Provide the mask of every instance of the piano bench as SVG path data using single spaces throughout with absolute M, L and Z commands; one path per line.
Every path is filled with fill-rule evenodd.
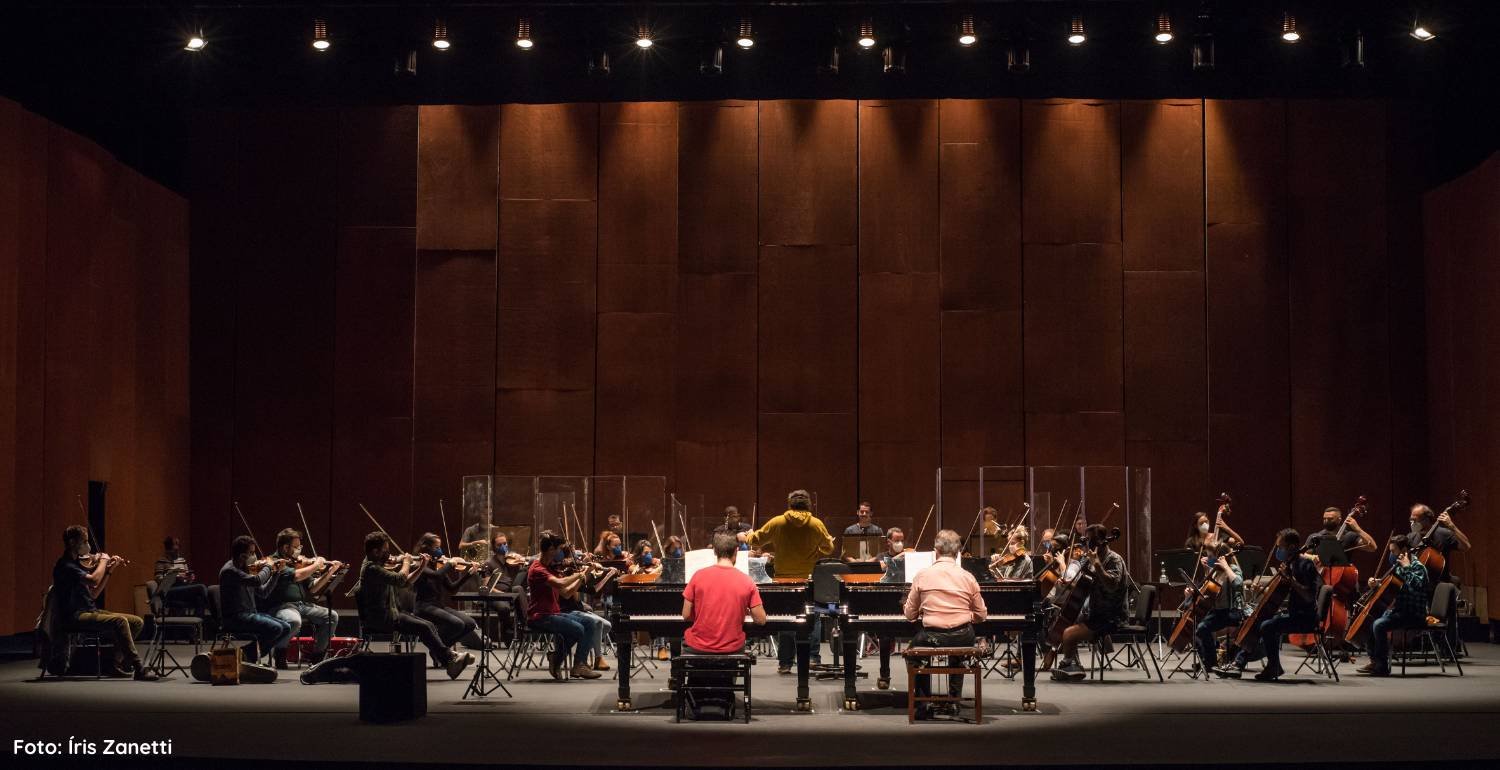
M 971 700 L 974 708 L 974 724 L 983 724 L 982 713 L 982 691 L 983 667 L 980 661 L 987 653 L 981 647 L 909 647 L 900 652 L 907 666 L 908 692 L 908 723 L 915 723 L 918 703 L 951 702 L 957 704 Z M 970 675 L 974 681 L 974 698 L 955 697 L 947 694 L 918 696 L 915 691 L 917 675 L 941 674 L 951 676 Z M 926 660 L 945 655 L 951 665 L 937 667 Z
M 695 721 L 700 706 L 716 701 L 723 706 L 728 720 L 734 720 L 737 706 L 737 697 L 743 701 L 743 721 L 748 724 L 751 717 L 751 668 L 757 660 L 752 654 L 736 653 L 723 655 L 707 654 L 679 654 L 672 659 L 673 678 L 676 683 L 676 721 L 681 722 L 691 707 Z

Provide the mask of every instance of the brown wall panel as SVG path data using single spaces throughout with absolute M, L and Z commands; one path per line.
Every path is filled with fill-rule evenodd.
M 1176 548 L 1181 546 L 1193 524 L 1192 513 L 1212 507 L 1215 492 L 1211 491 L 1208 446 L 1208 441 L 1140 441 L 1130 440 L 1126 442 L 1126 464 L 1152 468 L 1151 504 L 1153 548 Z M 1230 526 L 1238 528 L 1238 521 L 1233 521 Z
M 764 246 L 761 252 L 759 275 L 759 401 L 761 412 L 855 412 L 857 351 L 856 249 L 851 246 Z
M 936 274 L 877 274 L 860 276 L 858 409 L 860 441 L 916 441 L 937 440 L 939 432 L 938 280 Z M 919 458 L 924 466 L 936 467 L 937 457 Z
M 1017 310 L 946 311 L 941 314 L 941 359 L 940 363 L 942 466 L 1024 465 L 1025 446 L 1022 401 L 1023 382 L 1021 365 L 1022 317 Z
M 758 106 L 755 101 L 687 102 L 678 107 L 678 207 L 679 273 L 755 273 L 758 256 L 757 180 L 758 146 Z
M 1121 235 L 1119 103 L 1075 100 L 1026 100 L 1022 105 L 1023 229 L 1026 244 L 1119 243 Z
M 860 273 L 937 272 L 940 252 L 932 246 L 939 236 L 939 102 L 925 100 L 859 101 L 858 173 Z
M 1025 411 L 1060 413 L 1086 411 L 1117 411 L 1123 409 L 1121 252 L 1118 244 L 1043 245 L 1027 243 L 1025 259 Z
M 497 233 L 498 145 L 500 112 L 495 107 L 444 105 L 423 105 L 419 110 L 416 222 L 418 247 L 424 250 L 482 250 L 495 248 Z
M 1016 100 L 942 100 L 941 104 L 940 194 L 940 241 L 943 310 L 966 310 L 1000 308 L 1017 311 L 1021 306 L 1021 233 L 1020 102 Z
M 1026 464 L 1040 466 L 1067 465 L 1121 465 L 1124 461 L 1124 415 L 1120 412 L 1073 412 L 1069 413 L 1026 413 L 1025 418 Z
M 1303 532 L 1307 529 L 1310 512 L 1298 511 L 1295 517 L 1288 504 L 1291 498 L 1290 425 L 1286 418 L 1272 419 L 1259 415 L 1215 415 L 1211 417 L 1210 446 L 1210 479 L 1212 494 L 1229 491 L 1234 501 L 1230 523 L 1250 544 L 1269 547 L 1277 531 L 1296 522 Z M 1210 500 L 1199 505 L 1210 505 Z
M 839 245 L 856 243 L 858 171 L 856 102 L 850 101 L 793 101 L 761 101 L 759 119 L 760 152 L 759 157 L 759 239 L 764 245 Z
M 345 227 L 340 232 L 336 278 L 332 482 L 330 510 L 307 512 L 317 546 L 344 555 L 360 554 L 363 535 L 369 531 L 368 521 L 356 510 L 358 501 L 393 512 L 410 508 L 420 512 L 436 506 L 436 500 L 412 500 L 413 392 L 413 328 L 415 305 L 416 252 L 414 227 Z M 388 528 L 396 525 L 382 520 Z
M 664 475 L 671 481 L 675 448 L 673 413 L 674 314 L 613 313 L 600 315 L 598 342 L 599 381 L 596 408 L 595 466 L 599 474 Z
M 818 514 L 825 522 L 840 521 L 857 503 L 856 473 L 859 453 L 856 438 L 856 416 L 851 413 L 761 413 L 757 454 L 760 522 L 786 510 L 786 496 L 790 491 L 801 488 L 817 494 Z
M 415 227 L 417 214 L 419 108 L 414 105 L 354 107 L 339 110 L 338 190 L 339 224 L 345 226 Z M 440 128 L 435 116 L 429 115 L 428 129 L 436 134 Z M 442 177 L 428 180 L 429 188 Z M 437 171 L 429 165 L 428 173 Z
M 1204 277 L 1202 271 L 1125 271 L 1124 278 L 1125 335 L 1124 376 L 1128 439 L 1135 441 L 1206 441 L 1208 437 L 1208 405 L 1205 327 Z
M 1126 270 L 1201 270 L 1204 262 L 1204 217 L 1203 108 L 1201 100 L 1125 101 L 1121 110 L 1124 260 Z
M 502 197 L 509 199 L 575 200 L 596 200 L 598 187 L 598 140 L 599 106 L 592 104 L 509 104 L 501 106 L 500 160 Z

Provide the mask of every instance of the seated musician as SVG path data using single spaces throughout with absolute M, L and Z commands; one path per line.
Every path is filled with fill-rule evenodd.
M 416 542 L 415 553 L 427 556 L 428 560 L 419 567 L 419 574 L 413 586 L 414 595 L 413 614 L 429 622 L 435 627 L 444 646 L 450 648 L 460 640 L 470 649 L 483 649 L 487 644 L 474 619 L 466 613 L 457 612 L 447 606 L 449 597 L 469 575 L 470 570 L 451 559 L 446 559 L 441 537 L 428 531 Z
M 1377 547 L 1376 541 L 1370 534 L 1361 528 L 1356 517 L 1351 514 L 1346 517 L 1338 507 L 1331 506 L 1324 509 L 1322 516 L 1322 529 L 1310 534 L 1305 541 L 1306 548 L 1315 555 L 1322 541 L 1335 537 L 1342 526 L 1346 530 L 1339 542 L 1344 552 L 1348 554 L 1360 551 L 1374 551 Z
M 737 537 L 754 548 L 774 546 L 776 554 L 775 571 L 778 578 L 808 579 L 817 559 L 833 553 L 834 541 L 821 521 L 811 513 L 811 495 L 805 490 L 798 489 L 788 494 L 788 510 L 764 523 L 759 529 L 749 533 L 741 533 Z M 795 632 L 782 632 L 778 637 L 778 673 L 790 674 L 796 655 Z M 812 648 L 811 660 L 815 665 L 821 662 L 822 617 L 816 614 L 809 630 Z
M 1108 545 L 1108 530 L 1102 524 L 1092 524 L 1085 529 L 1083 557 L 1071 567 L 1058 582 L 1060 589 L 1076 580 L 1081 570 L 1088 570 L 1094 578 L 1078 621 L 1064 630 L 1058 652 L 1062 661 L 1053 672 L 1053 679 L 1079 681 L 1088 676 L 1077 659 L 1077 649 L 1079 645 L 1109 634 L 1115 630 L 1126 615 L 1126 601 L 1128 584 L 1124 559 Z
M 460 536 L 458 547 L 458 554 L 473 560 L 485 560 L 489 555 L 486 551 L 497 528 L 490 524 L 491 512 L 487 511 L 485 517 L 466 528 Z
M 648 540 L 641 538 L 627 558 L 627 566 L 629 574 L 655 574 L 661 572 L 662 566 Z
M 576 593 L 586 579 L 585 573 L 577 572 L 563 577 L 553 573 L 565 562 L 564 537 L 552 531 L 545 530 L 540 533 L 538 558 L 531 563 L 526 578 L 529 595 L 527 622 L 532 630 L 557 635 L 558 641 L 549 657 L 550 672 L 555 680 L 562 681 L 567 678 L 562 670 L 571 651 L 574 664 L 569 673 L 573 678 L 596 679 L 601 675 L 591 669 L 588 657 L 592 652 L 585 643 L 591 632 L 580 619 L 561 610 L 560 595 Z
M 1369 663 L 1358 669 L 1358 673 L 1376 676 L 1390 675 L 1389 658 L 1389 635 L 1393 630 L 1425 628 L 1431 583 L 1425 567 L 1415 557 L 1410 546 L 1410 538 L 1405 535 L 1396 535 L 1390 542 L 1388 552 L 1395 562 L 1392 573 L 1402 582 L 1393 604 L 1372 624 Z M 1372 577 L 1368 582 L 1372 588 L 1380 582 Z
M 426 553 L 414 558 L 412 554 L 402 552 L 393 569 L 386 565 L 395 555 L 396 545 L 383 531 L 367 533 L 364 546 L 365 557 L 361 567 L 359 581 L 355 588 L 361 622 L 370 630 L 392 630 L 420 639 L 433 658 L 445 668 L 451 679 L 456 679 L 475 658 L 470 654 L 458 655 L 444 643 L 433 623 L 413 614 L 401 611 L 398 606 L 396 593 L 398 589 L 413 585 L 422 575 L 422 570 L 430 561 Z
M 494 592 L 509 594 L 512 598 L 508 615 L 504 606 L 498 607 L 494 626 L 483 631 L 497 637 L 512 638 L 509 634 L 513 629 L 517 618 L 524 617 L 526 610 L 526 596 L 523 575 L 527 565 L 526 557 L 511 550 L 507 534 L 496 530 L 492 540 L 491 554 L 485 565 L 489 576 L 482 581 L 483 586 Z
M 1200 567 L 1218 583 L 1221 589 L 1214 601 L 1214 605 L 1195 628 L 1195 641 L 1200 667 L 1210 668 L 1217 664 L 1215 633 L 1226 628 L 1237 627 L 1244 621 L 1243 600 L 1243 575 L 1242 570 L 1227 546 L 1219 544 L 1210 532 L 1204 552 L 1200 553 Z M 1194 599 L 1195 589 L 1191 585 L 1186 588 L 1187 601 Z
M 623 559 L 625 556 L 620 535 L 610 530 L 606 530 L 601 533 L 599 542 L 593 550 L 593 555 L 599 558 L 616 560 Z
M 268 600 L 281 576 L 273 560 L 259 558 L 259 550 L 256 541 L 247 534 L 234 538 L 231 548 L 231 558 L 221 567 L 219 578 L 222 624 L 225 630 L 254 636 L 254 640 L 243 648 L 245 661 L 254 661 L 269 650 L 283 660 L 292 632 L 291 624 L 280 618 L 259 611 L 258 606 L 261 601 Z
M 876 557 L 876 561 L 882 566 L 883 574 L 880 582 L 889 583 L 896 583 L 905 582 L 904 567 L 904 532 L 898 527 L 892 527 L 886 531 L 887 549 Z
M 998 540 L 1001 534 L 1001 527 L 998 521 L 998 510 L 991 506 L 986 506 L 980 510 L 982 519 L 981 528 L 984 538 Z
M 1432 583 L 1449 581 L 1451 577 L 1451 568 L 1452 560 L 1448 558 L 1454 550 L 1462 551 L 1469 549 L 1471 545 L 1469 538 L 1457 527 L 1448 512 L 1435 515 L 1431 508 L 1421 503 L 1411 506 L 1410 513 L 1411 532 L 1408 536 L 1408 540 L 1413 550 L 1419 554 L 1423 545 L 1436 549 L 1444 558 L 1445 564 L 1443 569 L 1438 575 L 1429 575 Z
M 713 534 L 724 532 L 734 535 L 751 531 L 749 523 L 742 521 L 739 509 L 732 505 L 724 508 L 724 523 L 714 529 Z M 748 545 L 742 545 L 741 550 L 748 549 Z
M 684 544 L 682 539 L 676 535 L 670 535 L 663 544 L 664 552 L 661 558 L 668 559 L 680 559 L 684 558 Z
M 1282 564 L 1285 571 L 1284 579 L 1289 581 L 1290 591 L 1286 608 L 1274 616 L 1261 622 L 1259 628 L 1261 654 L 1265 657 L 1266 663 L 1262 671 L 1255 675 L 1256 681 L 1273 681 L 1285 673 L 1280 663 L 1280 646 L 1286 633 L 1310 633 L 1316 631 L 1319 621 L 1316 612 L 1316 600 L 1321 582 L 1315 560 L 1310 556 L 1299 551 L 1303 541 L 1296 529 L 1286 528 L 1278 534 L 1273 556 Z M 1249 662 L 1259 656 L 1256 651 L 1241 649 L 1232 664 L 1214 669 L 1219 676 L 1238 678 Z
M 95 602 L 105 588 L 111 574 L 125 559 L 104 553 L 92 554 L 87 528 L 73 524 L 63 531 L 64 550 L 54 566 L 50 608 L 54 623 L 63 631 L 95 631 L 112 635 L 113 661 L 102 673 L 106 676 L 118 678 L 131 677 L 140 681 L 156 681 L 158 676 L 146 668 L 138 653 L 134 638 L 142 631 L 145 622 L 140 616 L 101 610 Z M 57 675 L 65 673 L 69 661 L 62 659 L 58 666 L 48 666 Z
M 738 539 L 728 531 L 714 534 L 712 544 L 717 563 L 712 567 L 698 570 L 684 588 L 682 616 L 691 623 L 684 635 L 684 652 L 691 654 L 731 654 L 743 651 L 746 639 L 743 624 L 747 614 L 756 625 L 764 625 L 767 619 L 758 590 L 750 578 L 736 568 L 735 560 L 739 545 Z
M 856 517 L 856 522 L 848 526 L 842 533 L 846 536 L 876 536 L 885 534 L 882 528 L 872 522 L 872 508 L 868 502 L 861 502 L 857 508 Z
M 166 608 L 175 608 L 187 610 L 193 614 L 201 614 L 207 609 L 208 597 L 207 586 L 199 582 L 182 553 L 180 539 L 168 534 L 163 543 L 164 555 L 155 562 L 154 577 L 157 583 L 157 592 Z
M 582 622 L 587 632 L 581 646 L 591 652 L 593 671 L 606 671 L 610 668 L 604 656 L 604 641 L 612 631 L 612 623 L 601 614 L 594 612 L 582 595 L 591 582 L 587 577 L 577 588 L 559 593 L 559 608 Z M 586 575 L 589 569 L 582 563 L 581 554 L 569 543 L 563 543 L 564 559 L 560 572 L 570 574 L 577 570 Z
M 1018 524 L 1008 532 L 1005 547 L 991 558 L 991 571 L 998 580 L 1032 580 L 1034 573 L 1034 566 L 1026 550 L 1028 532 L 1024 526 Z
M 956 562 L 962 539 L 956 531 L 944 529 L 936 534 L 934 544 L 936 555 L 934 563 L 916 575 L 904 604 L 904 614 L 908 620 L 921 622 L 922 627 L 911 640 L 908 647 L 973 647 L 976 639 L 973 625 L 986 619 L 986 611 L 977 580 Z M 918 707 L 917 719 L 928 719 L 939 712 L 956 713 L 956 704 L 940 704 L 949 708 L 937 708 L 925 703 Z M 918 675 L 914 684 L 917 696 L 931 695 L 930 675 Z M 949 696 L 962 696 L 963 681 L 962 677 L 949 677 Z M 949 666 L 958 662 L 950 658 Z
M 618 514 L 608 514 L 606 522 L 606 528 L 600 532 L 596 542 L 602 545 L 610 534 L 623 538 L 624 533 L 622 517 Z M 596 555 L 598 555 L 597 550 L 596 545 Z
M 339 619 L 336 611 L 315 602 L 314 598 L 326 587 L 341 564 L 327 561 L 321 557 L 303 560 L 302 555 L 302 534 L 288 527 L 277 534 L 277 556 L 287 561 L 270 591 L 266 604 L 271 614 L 290 626 L 290 636 L 295 637 L 303 626 L 310 626 L 313 630 L 314 647 L 307 662 L 316 663 L 325 656 Z M 274 660 L 277 669 L 287 669 L 286 648 L 275 649 Z
M 1204 547 L 1207 536 L 1217 529 L 1220 534 L 1219 541 L 1232 548 L 1236 548 L 1243 543 L 1243 539 L 1225 522 L 1223 516 L 1226 506 L 1222 503 L 1215 516 L 1211 517 L 1206 513 L 1201 511 L 1194 514 L 1193 521 L 1193 528 L 1183 547 L 1200 553 Z

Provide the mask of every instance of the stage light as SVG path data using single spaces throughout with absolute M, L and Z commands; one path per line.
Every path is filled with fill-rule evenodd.
M 1410 35 L 1419 41 L 1426 42 L 1435 39 L 1436 34 L 1428 29 L 1420 21 L 1414 23 Z
M 448 32 L 445 20 L 441 18 L 437 18 L 434 23 L 433 39 L 432 44 L 434 48 L 440 51 L 445 51 L 449 49 L 451 44 L 448 38 Z
M 184 50 L 191 52 L 200 52 L 206 48 L 207 42 L 200 30 L 189 37 L 185 45 Z
M 528 17 L 522 17 L 518 20 L 516 42 L 516 46 L 523 50 L 529 50 L 533 48 L 534 43 L 531 37 L 531 23 Z
M 648 49 L 652 47 L 654 43 L 649 28 L 643 23 L 638 28 L 637 37 L 635 41 L 636 46 L 642 49 Z
M 975 33 L 975 26 L 973 14 L 964 14 L 961 21 L 958 43 L 962 46 L 968 47 L 974 45 L 977 41 L 977 37 Z
M 1165 10 L 1158 13 L 1156 21 L 1156 31 L 1154 37 L 1155 41 L 1159 44 L 1165 44 L 1173 41 L 1173 35 L 1170 15 Z
M 861 21 L 858 41 L 858 45 L 863 48 L 868 49 L 873 48 L 876 44 L 873 21 L 870 17 L 866 17 Z
M 741 18 L 739 24 L 739 31 L 736 43 L 741 49 L 748 49 L 754 46 L 755 42 L 753 34 L 752 24 L 749 18 Z
M 1281 38 L 1288 43 L 1295 43 L 1299 41 L 1300 37 L 1295 16 L 1289 11 L 1285 11 L 1283 15 L 1282 29 Z
M 331 46 L 328 36 L 327 25 L 325 19 L 319 18 L 314 21 L 314 33 L 312 43 L 312 47 L 319 52 L 327 51 Z
M 1082 17 L 1080 13 L 1074 13 L 1071 20 L 1070 31 L 1067 40 L 1068 43 L 1075 46 L 1082 45 L 1087 39 L 1085 33 Z

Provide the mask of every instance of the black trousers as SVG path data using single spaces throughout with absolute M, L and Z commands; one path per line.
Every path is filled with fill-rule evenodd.
M 414 615 L 434 625 L 444 646 L 448 648 L 477 628 L 477 623 L 466 614 L 456 612 L 442 605 L 427 603 L 416 604 Z
M 908 647 L 969 647 L 975 644 L 976 639 L 972 624 L 950 629 L 924 628 L 911 639 Z M 930 695 L 931 691 L 930 675 L 916 675 L 914 690 L 918 696 Z M 963 688 L 963 678 L 959 676 L 949 676 L 949 696 L 961 697 Z M 955 667 L 961 662 L 949 656 L 947 663 L 949 667 Z
M 398 612 L 393 625 L 395 629 L 404 635 L 417 637 L 435 658 L 442 664 L 446 665 L 453 657 L 448 645 L 443 643 L 436 626 L 431 622 L 409 613 Z

